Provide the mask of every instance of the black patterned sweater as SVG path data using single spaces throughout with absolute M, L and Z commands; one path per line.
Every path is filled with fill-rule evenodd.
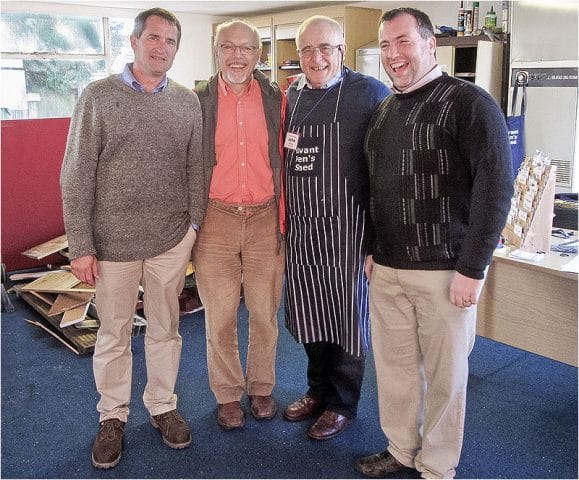
M 455 270 L 470 278 L 482 279 L 505 223 L 513 193 L 510 150 L 505 119 L 492 97 L 482 89 L 464 81 L 444 75 L 413 92 L 388 96 L 375 113 L 366 136 L 365 150 L 370 176 L 370 211 L 375 233 L 373 245 L 374 261 L 379 264 L 399 269 L 438 270 Z

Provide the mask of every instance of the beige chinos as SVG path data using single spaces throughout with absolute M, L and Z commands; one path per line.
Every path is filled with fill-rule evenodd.
M 176 409 L 177 396 L 174 391 L 180 360 L 182 340 L 178 332 L 179 318 L 179 304 L 178 297 L 184 285 L 186 269 L 197 233 L 190 227 L 188 232 L 178 245 L 164 253 L 149 259 L 127 262 L 98 261 L 99 275 L 96 286 L 96 306 L 100 321 L 93 361 L 93 370 L 97 389 L 101 396 L 97 406 L 101 421 L 114 418 L 127 422 L 131 392 L 132 364 L 131 339 L 133 318 L 140 282 L 144 290 L 144 312 L 147 322 L 145 337 L 145 355 L 147 371 L 147 382 L 143 396 L 144 404 L 152 416 Z
M 474 345 L 476 321 L 476 306 L 464 309 L 454 306 L 449 299 L 449 290 L 454 271 L 399 270 L 374 264 L 370 288 L 370 313 L 373 350 L 376 366 L 381 426 L 389 442 L 388 450 L 402 464 L 419 470 L 424 478 L 454 478 L 462 447 L 468 375 L 468 357 Z

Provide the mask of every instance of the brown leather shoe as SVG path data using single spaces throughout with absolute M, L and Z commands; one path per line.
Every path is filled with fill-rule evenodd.
M 342 433 L 351 420 L 347 417 L 332 411 L 326 409 L 314 424 L 308 430 L 308 436 L 316 440 L 327 440 L 333 438 Z
M 163 442 L 170 447 L 176 449 L 181 449 L 190 445 L 192 440 L 191 429 L 176 409 L 161 414 L 150 417 L 151 424 L 161 431 Z
M 227 430 L 244 427 L 245 422 L 245 414 L 241 408 L 240 401 L 235 401 L 223 404 L 218 404 L 218 424 Z
M 284 410 L 283 415 L 286 420 L 293 422 L 301 422 L 317 414 L 321 411 L 321 406 L 318 401 L 306 395 L 292 403 Z
M 116 466 L 120 461 L 122 452 L 125 423 L 118 419 L 114 418 L 100 422 L 99 429 L 92 447 L 92 463 L 94 467 L 101 469 L 108 469 Z
M 263 396 L 256 395 L 254 396 L 250 396 L 251 410 L 252 415 L 255 419 L 260 420 L 270 419 L 274 417 L 276 413 L 277 409 L 276 403 L 274 399 L 271 395 Z
M 413 469 L 402 464 L 386 449 L 384 452 L 360 458 L 356 463 L 355 469 L 367 477 L 376 478 L 384 478 L 392 474 L 405 470 L 413 470 Z

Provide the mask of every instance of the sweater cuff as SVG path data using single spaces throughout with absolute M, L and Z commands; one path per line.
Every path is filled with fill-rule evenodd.
M 455 270 L 459 273 L 467 277 L 478 280 L 481 280 L 485 278 L 485 271 L 486 267 L 482 269 L 472 268 L 461 263 L 457 263 Z

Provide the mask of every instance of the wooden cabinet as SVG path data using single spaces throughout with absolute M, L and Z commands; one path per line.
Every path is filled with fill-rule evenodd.
M 345 65 L 351 68 L 355 68 L 356 49 L 377 38 L 378 24 L 382 12 L 378 9 L 365 8 L 346 6 L 335 6 L 333 7 L 322 7 L 306 9 L 277 14 L 273 16 L 275 35 L 276 60 L 277 72 L 276 80 L 283 89 L 287 86 L 287 78 L 301 72 L 295 39 L 300 24 L 309 17 L 315 15 L 324 15 L 334 19 L 342 25 L 346 46 Z
M 276 68 L 276 81 L 284 91 L 291 81 L 291 77 L 301 72 L 295 39 L 299 27 L 299 23 L 274 25 L 275 32 Z
M 437 38 L 437 60 L 442 70 L 451 75 L 474 83 L 486 90 L 493 96 L 499 105 L 501 106 L 504 93 L 503 82 L 503 62 L 504 42 L 490 42 L 487 36 L 445 37 Z
M 273 37 L 272 20 L 271 16 L 258 16 L 260 17 L 255 17 L 244 19 L 253 25 L 258 29 L 262 43 L 262 51 L 256 67 L 271 79 L 273 79 L 273 50 L 272 39 Z
M 487 36 L 464 36 L 460 37 L 443 37 L 437 38 L 437 60 L 443 71 L 450 75 L 470 81 L 474 83 L 476 75 L 476 67 L 478 43 L 481 40 L 486 40 Z
M 273 52 L 272 43 L 271 26 L 266 28 L 260 28 L 260 33 L 262 44 L 262 50 L 260 58 L 258 61 L 257 68 L 270 77 L 270 81 L 272 79 L 273 65 Z
M 307 18 L 314 15 L 324 15 L 332 18 L 342 24 L 344 31 L 346 48 L 345 65 L 351 68 L 355 68 L 356 49 L 377 38 L 378 24 L 382 11 L 378 9 L 356 7 L 337 5 L 330 7 L 320 7 L 275 13 L 270 16 L 256 16 L 243 18 L 258 28 L 262 38 L 263 48 L 258 68 L 267 73 L 272 81 L 276 81 L 281 87 L 285 89 L 288 77 L 300 73 L 299 58 L 296 49 L 295 39 L 298 27 Z

